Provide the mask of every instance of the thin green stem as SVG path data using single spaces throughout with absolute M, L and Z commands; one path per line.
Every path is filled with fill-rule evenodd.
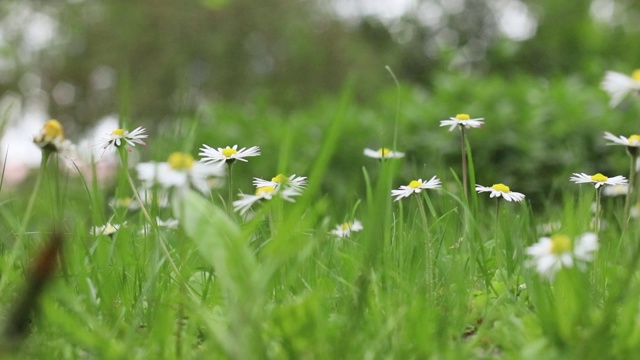
M 228 176 L 228 191 L 227 206 L 228 214 L 231 216 L 233 213 L 233 209 L 232 202 L 233 196 L 232 175 L 233 163 L 231 162 L 227 162 Z
M 465 198 L 467 201 L 468 199 L 468 169 L 466 151 L 465 132 L 465 128 L 462 126 L 460 126 L 461 140 L 461 152 L 462 174 L 462 182 Z
M 628 151 L 630 159 L 630 166 L 629 177 L 628 190 L 625 201 L 624 216 L 624 225 L 625 229 L 628 226 L 630 218 L 630 210 L 632 201 L 634 197 L 636 172 L 637 158 L 634 153 Z
M 595 222 L 594 226 L 595 230 L 595 233 L 599 235 L 601 222 L 601 194 L 602 186 L 596 189 L 596 203 L 595 218 Z
M 433 304 L 434 282 L 434 270 L 433 255 L 433 251 L 431 241 L 428 230 L 428 221 L 427 216 L 424 205 L 422 196 L 416 196 L 420 213 L 422 218 L 423 224 L 424 236 L 425 242 L 426 264 L 427 288 L 427 295 Z
M 35 185 L 30 197 L 24 216 L 23 214 L 22 222 L 20 227 L 19 236 L 23 236 L 25 232 L 32 213 L 34 204 L 40 189 L 43 177 L 46 169 L 46 165 L 50 156 L 50 152 L 45 149 L 42 153 L 42 157 L 39 171 L 37 176 Z

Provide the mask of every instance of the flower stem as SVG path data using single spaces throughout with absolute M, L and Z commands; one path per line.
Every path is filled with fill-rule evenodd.
M 462 183 L 465 197 L 468 201 L 468 169 L 466 152 L 465 139 L 465 130 L 464 126 L 460 126 L 461 136 L 461 152 L 462 174 Z
M 233 192 L 232 179 L 232 175 L 233 163 L 231 162 L 227 162 L 228 166 L 228 193 L 227 206 L 228 214 L 231 216 L 233 213 L 233 208 L 232 204 Z
M 422 196 L 417 196 L 418 204 L 421 215 L 423 222 L 423 226 L 425 242 L 426 264 L 427 290 L 427 295 L 433 304 L 434 284 L 434 268 L 435 264 L 433 262 L 433 251 L 430 237 L 428 235 L 428 222 Z
M 594 224 L 595 232 L 598 236 L 599 235 L 601 220 L 600 215 L 601 217 L 601 194 L 602 186 L 596 189 L 596 195 L 595 226 Z
M 22 221 L 19 232 L 20 236 L 23 236 L 25 231 L 32 213 L 34 204 L 40 189 L 48 160 L 51 153 L 46 150 L 42 152 L 42 157 L 40 166 L 35 185 L 30 197 L 25 213 L 23 216 Z
M 624 225 L 625 229 L 628 226 L 630 218 L 630 211 L 632 200 L 634 199 L 633 194 L 635 190 L 635 181 L 636 173 L 637 157 L 634 153 L 628 152 L 630 159 L 630 171 L 629 176 L 628 189 L 625 201 L 624 216 Z

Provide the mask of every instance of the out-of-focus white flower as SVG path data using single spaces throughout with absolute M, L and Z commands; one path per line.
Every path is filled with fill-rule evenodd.
M 541 238 L 539 242 L 527 248 L 525 252 L 533 258 L 528 262 L 529 266 L 535 267 L 538 273 L 552 280 L 556 273 L 562 268 L 570 268 L 577 264 L 580 269 L 584 270 L 587 262 L 592 261 L 594 254 L 598 249 L 598 239 L 595 233 L 588 232 L 582 235 L 574 243 L 567 235 L 557 235 Z
M 64 131 L 60 122 L 54 119 L 51 119 L 46 122 L 37 135 L 33 139 L 34 143 L 44 151 L 48 151 L 61 154 L 66 157 L 73 157 L 75 154 L 75 145 L 69 140 L 64 138 Z
M 225 169 L 216 166 L 195 162 L 193 157 L 189 154 L 180 152 L 174 152 L 169 157 L 167 162 L 161 163 L 151 162 L 141 163 L 136 166 L 138 177 L 146 187 L 150 188 L 157 183 L 165 189 L 176 188 L 185 188 L 190 184 L 203 193 L 208 195 L 210 192 L 210 184 L 209 179 L 213 178 L 217 178 L 218 186 L 222 181 L 221 177 L 225 176 Z
M 240 194 L 240 199 L 233 202 L 234 211 L 239 211 L 242 216 L 251 208 L 251 206 L 255 203 L 261 200 L 270 200 L 277 196 L 281 197 L 283 199 L 290 202 L 295 202 L 293 197 L 301 195 L 301 190 L 292 187 L 286 188 L 278 188 L 271 186 L 266 186 L 264 187 L 257 187 L 255 194 L 256 195 Z
M 91 232 L 92 235 L 96 236 L 103 235 L 110 236 L 112 235 L 120 229 L 121 225 L 117 224 L 107 223 L 107 224 L 100 226 L 96 226 L 92 227 Z
M 471 119 L 468 114 L 457 114 L 456 116 L 451 118 L 447 120 L 440 120 L 440 127 L 449 126 L 449 131 L 453 131 L 457 127 L 473 128 L 477 128 L 481 127 L 484 123 L 484 118 L 479 118 Z
M 609 105 L 613 107 L 617 106 L 629 92 L 640 90 L 640 69 L 636 69 L 631 76 L 617 72 L 611 71 L 607 71 L 603 80 L 601 86 L 609 95 L 611 99 Z
M 330 232 L 331 234 L 341 238 L 346 238 L 351 236 L 351 232 L 355 232 L 362 231 L 363 227 L 360 221 L 356 220 L 350 222 L 346 222 L 342 224 L 337 225 L 335 229 Z
M 387 148 L 381 148 L 377 150 L 369 149 L 370 148 L 365 148 L 363 152 L 365 156 L 378 159 L 401 158 L 402 158 L 406 155 L 403 152 L 393 151 Z
M 301 190 L 305 188 L 307 184 L 307 177 L 297 176 L 294 174 L 288 177 L 282 174 L 278 174 L 278 175 L 272 178 L 271 181 L 258 178 L 254 178 L 253 185 L 257 188 L 270 186 L 275 188 L 284 187 L 292 187 Z

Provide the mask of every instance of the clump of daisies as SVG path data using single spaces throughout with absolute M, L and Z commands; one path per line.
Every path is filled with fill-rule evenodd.
M 528 255 L 532 257 L 528 263 L 529 266 L 534 267 L 539 274 L 551 280 L 553 279 L 558 271 L 563 268 L 571 268 L 575 266 L 584 271 L 588 262 L 592 261 L 595 253 L 599 247 L 597 234 L 588 232 L 573 240 L 568 236 L 560 234 L 540 238 L 539 242 L 529 247 L 525 250 Z

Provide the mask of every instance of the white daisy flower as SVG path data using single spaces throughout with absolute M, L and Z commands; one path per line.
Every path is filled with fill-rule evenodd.
M 393 151 L 387 148 L 381 148 L 377 150 L 369 149 L 370 148 L 365 148 L 363 152 L 365 156 L 378 159 L 397 158 L 402 158 L 406 155 L 403 152 Z
M 75 153 L 75 145 L 69 140 L 64 138 L 64 131 L 61 123 L 54 119 L 50 119 L 45 123 L 38 134 L 33 139 L 34 143 L 43 150 L 54 152 L 71 158 Z
M 253 185 L 257 188 L 270 186 L 276 188 L 283 186 L 288 187 L 292 187 L 301 190 L 305 188 L 307 184 L 307 177 L 297 176 L 294 174 L 288 177 L 282 174 L 278 174 L 278 175 L 272 178 L 271 181 L 258 178 L 254 178 Z
M 640 135 L 634 134 L 628 137 L 620 136 L 616 136 L 609 132 L 605 132 L 603 138 L 611 142 L 606 145 L 621 145 L 631 147 L 640 147 Z
M 231 147 L 221 148 L 215 149 L 203 143 L 203 148 L 200 148 L 201 153 L 197 154 L 203 158 L 199 161 L 208 164 L 216 164 L 220 167 L 223 163 L 227 163 L 231 164 L 237 160 L 248 162 L 244 157 L 260 156 L 260 150 L 258 146 L 253 146 L 249 148 L 242 148 L 237 151 L 238 145 Z
M 616 184 L 618 185 L 607 186 L 603 188 L 602 193 L 603 195 L 612 197 L 624 195 L 627 195 L 629 190 L 629 185 L 627 184 Z
M 301 195 L 301 190 L 290 187 L 288 188 L 278 188 L 271 186 L 266 186 L 264 187 L 258 187 L 256 190 L 255 195 L 239 194 L 240 199 L 233 202 L 234 211 L 239 211 L 242 216 L 251 208 L 251 206 L 255 203 L 261 200 L 271 200 L 273 197 L 278 196 L 287 201 L 292 202 L 296 202 L 292 197 Z
M 166 220 L 162 220 L 160 217 L 156 217 L 156 222 L 158 227 L 160 228 L 164 228 L 173 230 L 178 228 L 180 222 L 176 219 L 170 218 Z M 151 227 L 149 224 L 145 224 L 142 228 L 140 232 L 142 234 L 147 234 L 151 232 Z
M 428 181 L 423 183 L 422 179 L 412 180 L 408 185 L 404 186 L 404 185 L 397 189 L 391 191 L 391 195 L 396 197 L 393 201 L 397 201 L 405 197 L 407 197 L 415 193 L 420 193 L 424 189 L 432 189 L 441 187 L 441 182 L 435 175 Z
M 484 118 L 479 118 L 471 119 L 468 114 L 457 114 L 456 116 L 451 118 L 447 120 L 440 120 L 440 127 L 446 126 L 450 126 L 449 131 L 453 131 L 457 126 L 468 128 L 477 128 L 481 127 L 484 123 Z
M 355 232 L 362 231 L 363 227 L 360 221 L 356 220 L 352 222 L 346 222 L 342 224 L 337 225 L 335 229 L 330 232 L 330 234 L 334 235 L 341 238 L 345 238 L 350 237 L 351 232 Z
M 168 158 L 167 162 L 163 163 L 150 162 L 137 164 L 136 168 L 139 178 L 148 189 L 157 183 L 165 189 L 174 188 L 185 188 L 190 184 L 207 196 L 210 192 L 210 186 L 209 179 L 212 177 L 223 177 L 226 169 L 215 166 L 196 162 L 190 154 L 179 152 L 173 152 Z M 218 179 L 218 184 L 223 180 Z
M 603 185 L 616 185 L 627 184 L 628 180 L 623 176 L 617 176 L 609 178 L 600 173 L 593 175 L 588 175 L 584 173 L 574 173 L 570 180 L 578 184 L 585 183 L 591 183 L 595 184 L 595 188 L 598 188 Z
M 103 235 L 110 236 L 116 232 L 120 229 L 121 225 L 117 224 L 108 223 L 102 226 L 96 226 L 92 227 L 91 232 L 92 235 L 96 236 Z
M 491 192 L 490 198 L 498 197 L 502 196 L 505 200 L 518 202 L 522 201 L 525 197 L 525 195 L 521 193 L 511 191 L 509 187 L 501 183 L 500 183 L 490 186 L 492 187 L 487 187 L 477 184 L 475 189 L 478 193 L 487 192 Z
M 630 91 L 640 91 L 640 69 L 636 69 L 631 76 L 617 72 L 611 71 L 607 71 L 600 87 L 607 92 L 611 98 L 609 105 L 612 107 L 616 107 Z
M 598 250 L 598 239 L 595 233 L 588 232 L 580 236 L 574 243 L 567 235 L 556 235 L 541 238 L 539 242 L 529 247 L 525 250 L 527 254 L 533 257 L 528 263 L 529 266 L 535 267 L 539 274 L 548 278 L 553 279 L 557 271 L 563 268 L 570 268 L 576 265 L 583 270 L 585 269 L 585 263 L 593 260 L 594 253 Z
M 143 133 L 147 130 L 141 127 L 137 127 L 137 128 L 130 132 L 124 129 L 117 129 L 113 131 L 109 134 L 107 138 L 104 138 L 97 144 L 106 150 L 112 146 L 118 148 L 122 146 L 126 147 L 127 151 L 131 152 L 131 147 L 135 147 L 136 144 L 140 144 L 146 147 L 146 143 L 142 139 L 148 138 L 148 135 Z

